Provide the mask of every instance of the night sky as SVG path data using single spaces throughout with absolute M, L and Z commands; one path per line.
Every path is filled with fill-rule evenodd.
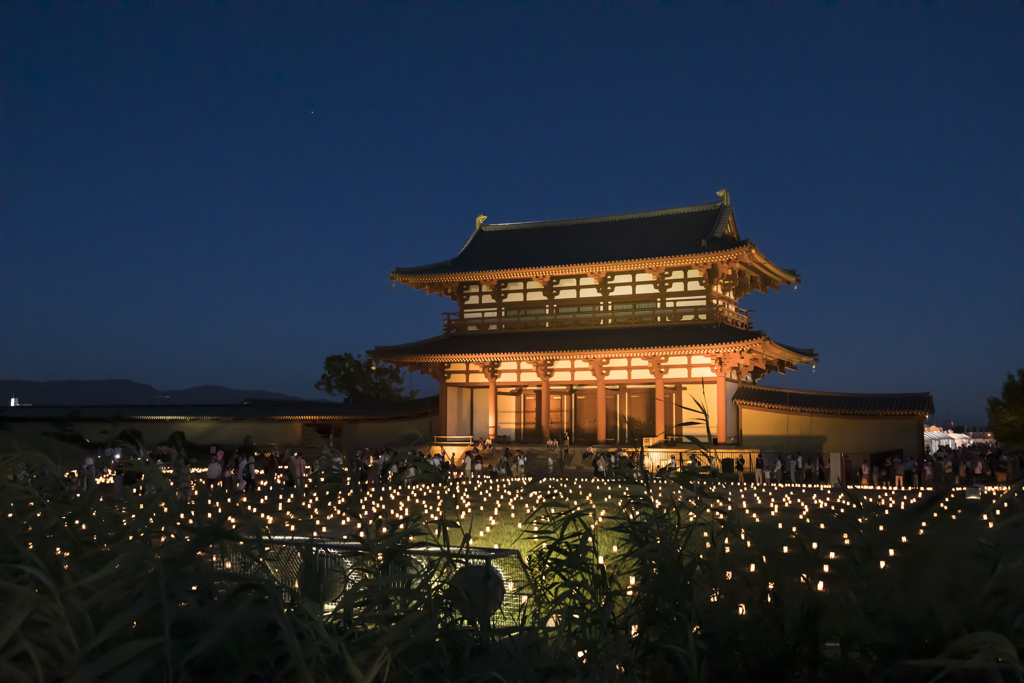
M 239 4 L 6 3 L 0 14 L 0 378 L 31 380 L 126 378 L 173 390 L 206 383 L 311 396 L 325 356 L 435 336 L 452 302 L 389 283 L 389 268 L 443 261 L 464 246 L 479 213 L 496 223 L 620 213 L 716 201 L 715 190 L 729 189 L 740 232 L 780 265 L 800 272 L 800 287 L 745 297 L 757 327 L 783 343 L 817 350 L 820 363 L 765 382 L 793 388 L 859 392 L 932 391 L 940 420 L 984 422 L 985 396 L 997 394 L 1007 372 L 1024 364 L 1024 192 L 1024 11 L 1020 3 L 800 8 L 557 5 L 346 5 L 263 8 Z M 411 384 L 430 394 L 437 385 L 418 375 Z

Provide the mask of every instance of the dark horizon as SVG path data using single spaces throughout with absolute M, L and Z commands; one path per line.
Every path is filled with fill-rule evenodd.
M 458 253 L 481 213 L 495 224 L 642 211 L 715 201 L 717 189 L 728 188 L 740 231 L 778 265 L 801 273 L 800 287 L 743 298 L 757 328 L 783 344 L 816 349 L 820 363 L 763 381 L 772 386 L 842 392 L 932 392 L 941 423 L 984 424 L 986 397 L 998 395 L 1007 373 L 1024 364 L 1024 288 L 1019 279 L 1024 192 L 1023 10 L 1019 5 L 750 7 L 746 6 L 256 6 L 7 5 L 0 23 L 0 212 L 0 310 L 1 378 L 22 380 L 127 379 L 167 389 L 212 384 L 326 399 L 313 388 L 325 356 L 434 337 L 452 304 L 388 282 L 389 269 L 438 262 Z M 436 383 L 417 374 L 409 382 L 424 395 L 436 392 Z

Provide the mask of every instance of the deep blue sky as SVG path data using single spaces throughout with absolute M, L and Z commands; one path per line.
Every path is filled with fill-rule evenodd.
M 715 189 L 729 188 L 741 231 L 780 265 L 800 271 L 803 285 L 745 299 L 758 327 L 784 343 L 817 349 L 821 362 L 772 381 L 783 386 L 838 391 L 933 391 L 940 419 L 982 421 L 985 397 L 997 393 L 1007 371 L 1024 365 L 1024 191 L 1024 11 L 1019 3 L 868 7 L 604 6 L 575 4 L 345 5 L 263 8 L 244 4 L 4 4 L 0 16 L 0 377 L 23 379 L 129 378 L 169 389 L 209 383 L 311 396 L 325 355 L 434 336 L 450 303 L 402 287 L 393 292 L 387 270 L 446 259 L 462 248 L 480 212 L 499 222 L 561 218 L 671 207 L 716 200 Z

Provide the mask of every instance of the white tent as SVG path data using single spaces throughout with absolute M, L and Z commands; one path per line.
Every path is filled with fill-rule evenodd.
M 943 431 L 924 431 L 925 445 L 929 453 L 933 454 L 940 448 L 944 446 L 955 449 L 958 445 L 953 436 Z

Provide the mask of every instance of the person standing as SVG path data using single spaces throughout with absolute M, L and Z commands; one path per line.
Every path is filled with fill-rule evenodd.
M 737 460 L 736 464 L 736 468 L 738 483 L 743 484 L 744 482 L 744 471 L 745 461 L 744 457 L 741 453 Z
M 92 456 L 87 456 L 83 468 L 83 482 L 85 490 L 92 490 L 96 485 L 96 473 L 95 462 Z
M 268 487 L 272 489 L 276 483 L 276 479 L 279 465 L 279 455 L 276 447 L 274 447 L 264 462 L 264 472 L 268 483 Z
M 255 458 L 253 455 L 249 455 L 247 460 L 246 481 L 246 491 L 255 492 L 257 488 L 256 481 L 255 462 Z
M 789 456 L 789 474 L 791 483 L 796 483 L 796 473 L 797 459 Z
M 230 462 L 225 458 L 223 450 L 217 450 L 217 459 L 221 467 L 221 478 L 220 482 L 226 492 L 230 494 L 231 488 L 231 483 L 232 479 Z
M 296 453 L 293 462 L 295 476 L 296 486 L 300 491 L 303 490 L 304 484 L 304 477 L 306 473 L 306 463 L 300 454 Z
M 764 465 L 762 456 L 760 452 L 756 455 L 755 464 L 755 483 L 760 484 L 764 484 Z
M 240 494 L 244 493 L 246 485 L 247 461 L 245 456 L 236 451 L 233 457 L 234 467 L 234 490 Z
M 775 456 L 775 461 L 773 469 L 774 473 L 774 483 L 781 483 L 782 473 L 782 460 L 780 455 L 776 453 Z
M 208 464 L 206 476 L 210 492 L 212 493 L 221 479 L 222 469 L 216 455 L 215 454 L 211 456 L 211 462 Z

